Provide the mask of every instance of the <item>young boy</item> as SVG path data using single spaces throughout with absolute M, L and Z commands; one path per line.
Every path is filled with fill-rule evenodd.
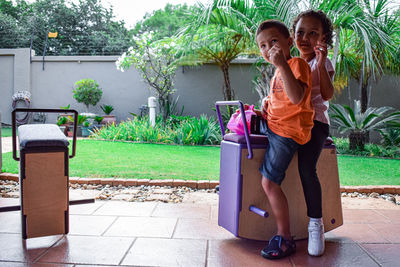
M 311 72 L 308 63 L 300 58 L 292 58 L 290 54 L 290 48 L 293 42 L 288 29 L 282 22 L 274 20 L 267 20 L 260 24 L 256 33 L 257 44 L 264 59 L 276 67 L 275 75 L 271 81 L 270 91 L 268 100 L 263 102 L 263 109 L 261 113 L 265 120 L 262 130 L 268 137 L 269 141 L 263 163 L 260 169 L 262 176 L 262 186 L 271 206 L 277 225 L 277 234 L 271 238 L 268 245 L 260 252 L 262 256 L 269 259 L 278 259 L 289 255 L 295 252 L 296 247 L 291 235 L 289 221 L 289 212 L 287 200 L 280 186 L 285 176 L 289 164 L 299 146 L 306 143 L 310 140 L 314 113 L 311 103 Z

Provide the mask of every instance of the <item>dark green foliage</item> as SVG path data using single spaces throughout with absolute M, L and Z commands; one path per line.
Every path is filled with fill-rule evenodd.
M 153 40 L 158 40 L 162 39 L 166 37 L 171 37 L 178 33 L 180 29 L 186 26 L 191 20 L 190 13 L 189 11 L 194 9 L 196 7 L 192 7 L 185 5 L 175 5 L 167 4 L 164 9 L 157 10 L 152 13 L 147 13 L 142 20 L 138 22 L 134 28 L 129 32 L 135 36 L 139 36 L 145 32 L 152 32 L 152 36 Z
M 373 157 L 400 158 L 400 148 L 393 146 L 386 146 L 375 144 L 365 144 L 364 150 L 356 149 L 349 149 L 349 140 L 346 138 L 337 138 L 333 137 L 336 148 L 338 154 L 342 154 L 362 156 Z
M 394 147 L 396 146 L 400 148 L 400 129 L 388 128 L 384 128 L 386 129 L 379 130 L 380 135 L 381 133 L 382 139 L 382 144 L 386 147 Z
M 42 55 L 44 46 L 48 32 L 58 32 L 58 38 L 49 38 L 46 53 L 46 55 L 119 55 L 131 45 L 129 34 L 125 26 L 123 21 L 114 21 L 112 10 L 103 7 L 100 0 L 82 0 L 77 3 L 64 0 L 40 0 L 30 3 L 23 1 L 18 1 L 14 6 L 10 5 L 11 1 L 4 0 L 0 0 L 0 42 L 0 48 L 11 48 L 30 47 L 30 40 L 33 35 L 33 45 L 36 55 Z

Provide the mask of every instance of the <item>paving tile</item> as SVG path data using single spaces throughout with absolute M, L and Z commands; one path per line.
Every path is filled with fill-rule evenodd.
M 115 236 L 138 237 L 163 237 L 168 238 L 172 237 L 173 232 L 177 222 L 177 218 L 143 217 L 119 217 L 113 224 L 105 233 L 104 236 Z
M 103 234 L 111 225 L 118 217 L 112 216 L 98 216 L 76 215 L 70 215 L 69 221 L 69 225 L 70 229 L 69 234 L 76 235 L 95 235 L 99 236 Z
M 13 261 L 32 262 L 45 252 L 49 248 L 62 238 L 60 235 L 54 236 L 34 238 L 23 240 L 21 234 L 0 234 L 0 242 L 1 246 L 0 253 L 0 261 Z
M 97 201 L 97 199 L 95 203 L 84 204 L 72 205 L 69 206 L 69 211 L 70 215 L 74 214 L 87 215 L 93 214 L 93 213 L 107 202 L 103 201 Z
M 13 211 L 11 212 L 4 212 L 0 213 L 0 233 L 21 233 L 21 212 L 19 211 Z
M 66 236 L 53 247 L 48 250 L 46 254 L 39 258 L 38 263 L 57 263 L 80 264 L 119 264 L 125 254 L 134 240 L 133 238 L 111 237 L 76 236 L 70 235 Z
M 400 243 L 400 228 L 399 230 L 400 225 L 398 224 L 371 224 L 370 227 L 376 231 L 384 238 L 388 240 L 392 243 Z
M 377 213 L 381 214 L 387 218 L 392 222 L 390 223 L 396 224 L 400 224 L 400 208 L 396 210 L 376 210 Z
M 152 214 L 152 216 L 157 217 L 163 217 L 186 218 L 201 218 L 206 219 L 210 218 L 210 205 L 188 204 L 174 204 L 174 205 L 163 203 L 159 203 L 156 208 Z
M 114 201 L 106 201 L 104 205 L 103 205 L 98 209 L 94 212 L 94 215 L 103 215 L 124 216 L 150 216 L 155 207 L 158 204 L 154 202 L 136 202 Z
M 0 261 L 0 266 L 9 267 L 74 267 L 74 265 L 68 264 L 62 264 L 44 263 L 30 263 L 14 262 Z M 87 265 L 85 266 L 87 267 Z M 103 265 L 102 267 L 104 267 Z
M 211 217 L 210 219 L 216 223 L 218 224 L 218 205 L 211 205 Z
M 343 209 L 343 216 L 344 224 L 355 223 L 388 223 L 391 221 L 385 217 L 374 210 L 349 209 L 345 209 L 344 211 Z
M 275 266 L 279 267 L 292 266 L 288 258 L 273 261 L 265 259 L 260 255 L 261 250 L 266 246 L 266 242 L 248 240 L 236 238 L 228 238 L 230 239 L 218 240 L 210 240 L 209 243 L 208 259 L 207 266 L 213 267 L 222 266 L 238 267 L 247 266 L 257 267 L 258 266 Z
M 367 224 L 345 224 L 325 234 L 326 239 L 333 242 L 344 243 L 350 243 L 354 242 L 365 243 L 389 243 L 390 241 L 384 238 Z
M 324 255 L 320 257 L 313 257 L 308 255 L 307 248 L 307 240 L 301 241 L 296 241 L 297 249 L 295 254 L 290 257 L 292 261 L 294 266 L 298 267 L 302 266 L 306 267 L 335 266 L 350 266 L 375 267 L 379 266 L 365 251 L 361 249 L 359 245 L 355 243 L 351 244 L 328 242 L 326 242 L 326 246 Z
M 17 262 L 1 261 L 0 262 L 0 266 L 9 267 L 22 267 L 29 266 L 29 264 L 27 263 Z
M 233 236 L 232 234 L 223 228 L 217 225 L 214 221 L 205 219 L 195 219 L 179 218 L 173 237 L 174 238 L 179 238 L 202 239 L 219 239 L 232 238 Z
M 156 266 L 189 266 L 193 267 L 198 266 L 205 266 L 207 241 L 205 240 L 191 240 L 173 239 L 151 238 L 138 238 L 135 242 L 122 262 L 122 265 Z
M 20 205 L 20 199 L 18 198 L 4 198 L 0 197 L 0 207 L 4 207 Z
M 400 260 L 400 244 L 362 244 L 361 246 L 365 248 L 382 266 L 392 267 L 393 266 L 399 266 Z

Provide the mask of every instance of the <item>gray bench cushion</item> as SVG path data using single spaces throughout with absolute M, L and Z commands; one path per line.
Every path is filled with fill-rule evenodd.
M 56 124 L 29 124 L 27 125 L 23 125 L 18 128 L 18 135 L 20 144 L 20 148 L 39 147 L 45 146 L 48 147 L 67 147 L 69 144 L 68 140 Z

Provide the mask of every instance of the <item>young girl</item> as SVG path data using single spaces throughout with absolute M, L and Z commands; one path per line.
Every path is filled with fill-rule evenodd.
M 328 101 L 333 95 L 334 87 L 333 89 L 332 80 L 334 73 L 334 69 L 331 62 L 327 57 L 327 47 L 332 45 L 332 36 L 333 28 L 330 20 L 323 11 L 308 10 L 299 14 L 293 21 L 292 30 L 293 37 L 297 47 L 300 52 L 300 57 L 307 61 L 311 68 L 312 78 L 311 100 L 315 111 L 314 122 L 310 141 L 298 149 L 299 164 L 299 171 L 301 179 L 307 207 L 307 214 L 310 219 L 308 229 L 309 233 L 308 244 L 308 253 L 313 256 L 319 256 L 323 254 L 325 249 L 324 230 L 322 215 L 321 187 L 319 181 L 316 171 L 316 165 L 320 154 L 329 133 Z

